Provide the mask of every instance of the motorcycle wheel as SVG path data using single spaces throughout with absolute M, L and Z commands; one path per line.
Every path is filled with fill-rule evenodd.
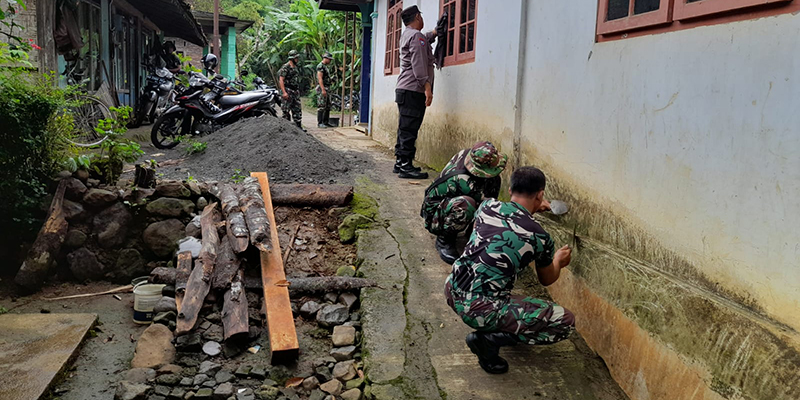
M 180 143 L 180 139 L 184 116 L 186 112 L 185 110 L 179 110 L 174 112 L 162 114 L 156 121 L 151 132 L 151 140 L 153 145 L 159 149 L 170 149 L 175 147 Z
M 273 107 L 271 106 L 267 107 L 265 107 L 265 109 L 271 116 L 276 117 L 277 117 L 277 113 Z

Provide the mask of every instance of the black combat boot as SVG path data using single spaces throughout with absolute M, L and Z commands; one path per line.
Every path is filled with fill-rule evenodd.
M 304 129 L 300 121 L 295 121 L 296 126 L 304 132 L 308 132 L 307 131 L 305 128 Z
M 427 179 L 428 177 L 427 172 L 422 172 L 420 168 L 414 167 L 411 159 L 402 159 L 395 163 L 397 164 L 399 161 L 399 173 L 398 177 L 404 179 Z
M 339 126 L 330 123 L 330 110 L 326 110 L 324 114 L 324 122 L 328 127 L 335 128 Z
M 318 126 L 320 128 L 326 128 L 330 127 L 325 123 L 325 111 L 323 110 L 318 110 L 317 114 Z
M 401 167 L 404 161 L 400 158 L 397 158 L 393 168 L 393 173 L 397 174 L 401 172 Z M 421 168 L 413 166 L 413 163 L 410 167 L 416 171 L 421 171 Z
M 452 236 L 437 236 L 435 245 L 441 259 L 448 264 L 452 265 L 456 260 L 459 256 L 456 246 L 456 238 Z
M 499 349 L 503 346 L 514 346 L 519 340 L 512 334 L 504 332 L 480 332 L 476 331 L 467 335 L 466 342 L 471 351 L 478 357 L 479 364 L 487 373 L 494 374 L 501 374 L 508 371 L 508 364 L 506 360 L 499 356 Z

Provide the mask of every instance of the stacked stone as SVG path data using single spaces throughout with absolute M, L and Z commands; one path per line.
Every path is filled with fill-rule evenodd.
M 192 219 L 208 202 L 207 185 L 194 182 L 167 181 L 159 183 L 155 189 L 139 188 L 120 188 L 103 185 L 80 171 L 72 176 L 63 176 L 67 183 L 63 210 L 69 227 L 59 258 L 67 268 L 58 273 L 70 275 L 77 281 L 108 280 L 121 283 L 129 283 L 132 278 L 148 275 L 155 266 L 166 266 L 174 256 L 178 241 L 186 236 L 199 236 L 199 227 L 195 229 Z

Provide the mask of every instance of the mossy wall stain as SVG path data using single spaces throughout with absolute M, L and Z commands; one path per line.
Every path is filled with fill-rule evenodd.
M 547 198 L 565 200 L 571 207 L 570 213 L 547 224 L 556 231 L 557 243 L 573 243 L 577 245 L 568 285 L 557 285 L 552 291 L 554 297 L 580 316 L 579 327 L 591 346 L 606 359 L 618 379 L 633 398 L 678 399 L 674 386 L 691 378 L 698 384 L 689 398 L 796 399 L 800 389 L 800 340 L 795 330 L 767 315 L 754 299 L 741 291 L 731 290 L 705 274 L 685 259 L 659 242 L 644 228 L 647 224 L 625 213 L 625 205 L 609 203 L 596 194 L 583 189 L 579 182 L 566 174 L 525 140 L 518 155 L 519 165 L 534 165 L 546 171 L 548 178 Z M 513 151 L 513 132 L 506 128 L 489 128 L 447 115 L 428 114 L 420 134 L 418 159 L 440 169 L 455 152 L 479 140 L 491 140 L 507 152 Z M 388 146 L 394 146 L 397 116 L 396 104 L 386 104 L 375 109 L 373 137 Z M 620 329 L 627 330 L 628 344 L 617 336 Z M 504 187 L 511 171 L 516 165 L 510 165 L 504 176 Z M 603 314 L 614 320 L 602 320 Z M 665 362 L 662 369 L 656 364 Z M 611 315 L 619 311 L 623 316 Z

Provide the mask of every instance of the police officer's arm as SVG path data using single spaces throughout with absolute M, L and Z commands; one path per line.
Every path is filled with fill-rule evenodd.
M 426 97 L 426 106 L 429 106 L 432 99 L 432 93 L 431 78 L 428 74 L 428 44 L 427 40 L 423 34 L 417 33 L 412 39 L 409 45 L 409 51 L 411 55 L 411 65 L 414 76 L 420 86 L 424 86 Z
M 571 248 L 566 245 L 556 251 L 552 262 L 547 266 L 543 268 L 536 268 L 537 275 L 540 282 L 543 286 L 548 286 L 556 282 L 560 276 L 560 270 L 568 266 L 571 260 Z
M 323 71 L 319 70 L 317 72 L 317 78 L 319 87 L 320 85 L 322 96 L 326 95 L 327 93 L 326 87 L 324 86 L 323 79 Z

